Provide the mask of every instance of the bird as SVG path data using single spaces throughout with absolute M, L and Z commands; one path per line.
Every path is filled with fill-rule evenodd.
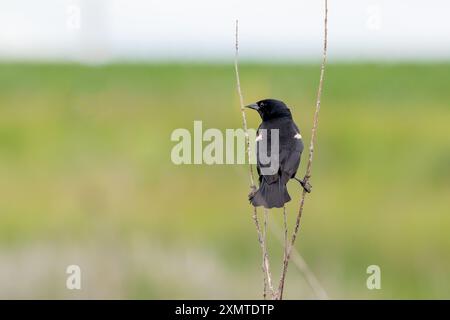
M 291 200 L 286 185 L 290 179 L 296 179 L 307 192 L 311 192 L 311 186 L 307 181 L 296 178 L 296 174 L 300 163 L 301 157 L 304 147 L 300 130 L 293 120 L 291 112 L 287 105 L 282 101 L 274 99 L 264 99 L 246 106 L 247 108 L 252 109 L 258 112 L 262 120 L 257 132 L 256 142 L 257 152 L 257 171 L 259 178 L 259 189 L 255 187 L 249 195 L 249 201 L 255 207 L 262 206 L 267 209 L 276 208 L 282 208 L 285 204 Z M 273 129 L 278 130 L 278 166 L 272 161 L 277 161 L 276 154 L 272 152 L 272 141 Z M 266 156 L 261 151 L 263 140 L 266 145 Z M 270 157 L 270 161 L 262 157 Z

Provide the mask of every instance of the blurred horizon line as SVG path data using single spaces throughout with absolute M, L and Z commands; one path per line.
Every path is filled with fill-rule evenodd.
M 162 59 L 155 58 L 151 59 L 132 59 L 128 58 L 120 59 L 88 60 L 57 58 L 45 58 L 41 59 L 31 58 L 4 58 L 0 57 L 0 65 L 70 65 L 93 66 L 124 65 L 218 65 L 232 65 L 234 62 L 233 58 L 227 59 L 223 58 L 213 58 L 201 59 L 199 58 L 185 59 L 174 58 Z M 379 58 L 365 58 L 361 59 L 339 58 L 338 59 L 328 58 L 327 65 L 375 65 L 379 64 L 386 65 L 431 65 L 450 64 L 450 58 L 441 58 L 437 59 L 425 58 L 397 59 Z M 256 58 L 254 59 L 244 58 L 239 60 L 239 64 L 248 65 L 319 65 L 322 58 L 312 59 L 272 59 Z

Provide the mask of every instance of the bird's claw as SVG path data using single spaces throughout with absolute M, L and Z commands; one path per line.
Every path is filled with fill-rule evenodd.
M 256 186 L 251 186 L 251 190 L 249 194 L 248 193 L 248 198 L 251 200 L 255 194 L 257 190 Z
M 312 185 L 309 183 L 308 179 L 305 178 L 304 180 L 298 180 L 301 185 L 303 188 L 307 193 L 311 193 Z
M 311 193 L 312 185 L 306 180 L 301 181 L 300 183 L 305 191 L 308 193 Z

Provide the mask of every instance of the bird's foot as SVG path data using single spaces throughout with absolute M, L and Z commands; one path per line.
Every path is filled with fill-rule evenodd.
M 251 186 L 251 190 L 249 194 L 248 195 L 249 200 L 251 200 L 255 194 L 257 190 L 256 186 Z
M 311 193 L 312 186 L 309 182 L 309 178 L 305 177 L 303 180 L 296 178 L 295 179 L 300 183 L 303 188 L 307 193 Z

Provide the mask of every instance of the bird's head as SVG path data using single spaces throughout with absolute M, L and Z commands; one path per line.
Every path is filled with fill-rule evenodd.
M 246 107 L 257 111 L 260 115 L 263 120 L 269 120 L 289 116 L 291 116 L 290 110 L 285 103 L 279 100 L 271 99 L 264 99 L 252 104 L 246 106 Z

